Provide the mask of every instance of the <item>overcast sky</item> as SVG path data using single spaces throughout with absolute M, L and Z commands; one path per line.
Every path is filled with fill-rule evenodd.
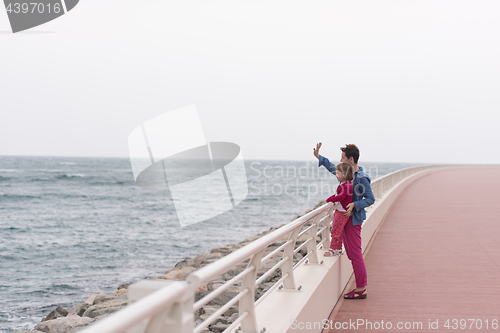
M 101 156 L 128 157 L 128 136 L 133 129 L 155 116 L 192 104 L 196 105 L 207 141 L 232 141 L 240 146 L 245 159 L 313 160 L 312 149 L 319 140 L 323 143 L 322 154 L 336 160 L 344 143 L 356 143 L 361 151 L 361 161 L 435 163 L 499 163 L 500 121 L 500 2 L 495 0 L 407 1 L 224 1 L 82 0 L 71 12 L 53 21 L 22 33 L 12 34 L 6 12 L 0 11 L 0 155 Z

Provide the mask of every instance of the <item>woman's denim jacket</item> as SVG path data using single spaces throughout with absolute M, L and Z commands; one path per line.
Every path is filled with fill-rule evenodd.
M 375 199 L 370 185 L 371 181 L 370 177 L 365 173 L 363 172 L 363 168 L 359 166 L 359 170 L 354 173 L 354 178 L 352 181 L 353 189 L 354 191 L 352 199 L 355 206 L 352 213 L 352 217 L 353 225 L 358 225 L 362 223 L 366 218 L 366 213 L 365 208 L 371 205 L 375 202 Z M 319 155 L 319 167 L 323 166 L 334 175 L 336 174 L 335 169 L 335 164 L 332 164 L 326 157 Z

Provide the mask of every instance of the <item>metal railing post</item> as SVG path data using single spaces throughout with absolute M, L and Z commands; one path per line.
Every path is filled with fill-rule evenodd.
M 241 288 L 242 291 L 248 289 L 248 292 L 240 299 L 239 304 L 239 314 L 247 313 L 248 315 L 242 320 L 241 324 L 242 332 L 253 333 L 257 333 L 258 331 L 257 323 L 255 313 L 255 283 L 261 260 L 265 249 L 263 249 L 252 256 L 247 268 L 254 267 L 253 271 L 245 276 L 242 281 Z
M 308 258 L 310 264 L 315 264 L 319 263 L 318 257 L 318 253 L 316 243 L 317 234 L 318 230 L 318 225 L 323 217 L 326 216 L 326 212 L 323 213 L 319 214 L 313 219 L 312 226 L 308 233 L 308 238 L 309 240 L 312 236 L 312 240 L 308 242 L 306 247 L 307 251 L 307 253 L 311 253 L 310 254 Z
M 298 235 L 300 231 L 300 228 L 296 228 L 296 229 L 292 231 L 290 235 L 288 240 L 291 241 L 284 249 L 283 255 L 283 259 L 289 258 L 283 263 L 282 270 L 282 276 L 288 275 L 283 281 L 283 289 L 294 290 L 296 289 L 294 276 L 293 263 L 293 258 L 296 241 Z
M 327 248 L 331 241 L 330 236 L 330 223 L 332 222 L 333 218 L 333 207 L 331 207 L 328 211 L 327 215 L 328 217 L 329 218 L 325 219 L 323 227 L 325 227 L 325 228 L 322 232 L 322 240 L 325 240 L 325 242 L 323 242 L 323 248 Z

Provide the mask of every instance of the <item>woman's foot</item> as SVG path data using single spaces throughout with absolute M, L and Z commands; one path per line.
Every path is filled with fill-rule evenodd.
M 367 293 L 366 288 L 356 288 L 351 291 L 347 293 L 344 295 L 344 299 L 364 299 L 367 297 Z

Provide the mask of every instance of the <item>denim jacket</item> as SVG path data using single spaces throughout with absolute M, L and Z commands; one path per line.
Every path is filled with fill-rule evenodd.
M 362 167 L 359 167 L 359 170 L 354 173 L 354 178 L 352 181 L 353 191 L 353 195 L 352 200 L 355 207 L 352 212 L 352 217 L 353 225 L 358 225 L 362 223 L 366 218 L 366 213 L 365 208 L 371 205 L 375 202 L 375 199 L 370 185 L 371 181 L 370 177 L 364 172 Z M 317 167 L 323 166 L 330 172 L 335 175 L 335 164 L 332 164 L 326 157 L 319 155 L 319 166 Z

